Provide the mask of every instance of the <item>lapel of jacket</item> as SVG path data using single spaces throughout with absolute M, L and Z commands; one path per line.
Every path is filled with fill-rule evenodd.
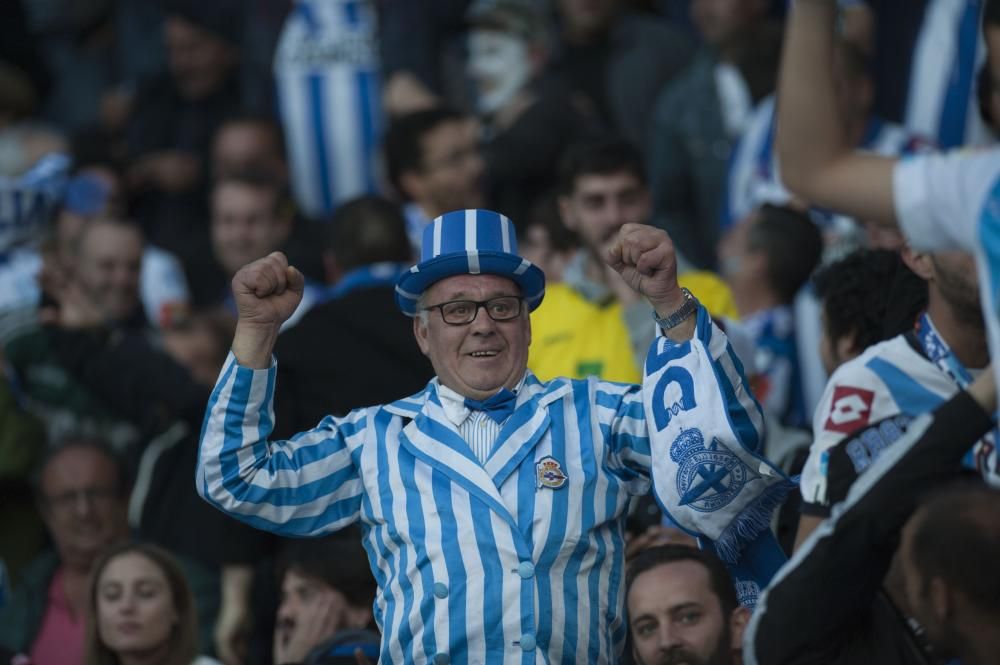
M 544 435 L 551 424 L 547 406 L 571 391 L 571 384 L 565 380 L 558 380 L 543 384 L 529 372 L 518 398 L 515 410 L 501 430 L 484 468 L 498 489 L 531 452 Z
M 424 463 L 443 472 L 454 482 L 489 505 L 516 529 L 516 521 L 507 509 L 497 488 L 455 426 L 446 416 L 433 385 L 429 384 L 422 394 L 423 401 L 415 411 L 416 404 L 412 399 L 399 401 L 384 407 L 391 412 L 412 419 L 400 432 L 400 445 Z

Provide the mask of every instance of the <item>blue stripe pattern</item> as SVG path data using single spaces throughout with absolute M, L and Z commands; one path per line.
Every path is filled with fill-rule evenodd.
M 946 149 L 963 145 L 965 137 L 969 108 L 969 104 L 976 67 L 975 66 L 981 5 L 979 0 L 966 0 L 966 5 L 958 27 L 958 51 L 952 67 L 941 113 L 937 140 L 941 147 Z
M 652 458 L 668 456 L 670 442 L 650 435 L 642 407 L 642 387 L 601 381 L 558 379 L 544 384 L 528 372 L 518 394 L 517 407 L 502 428 L 490 459 L 478 461 L 444 412 L 433 381 L 418 396 L 325 419 L 318 426 L 287 441 L 271 441 L 275 366 L 262 371 L 240 367 L 230 354 L 209 404 L 202 435 L 197 488 L 209 501 L 242 521 L 286 535 L 317 536 L 360 521 L 364 546 L 379 588 L 373 611 L 383 635 L 380 663 L 533 663 L 540 658 L 553 663 L 614 663 L 625 647 L 623 522 L 631 497 L 660 489 L 651 475 Z M 749 408 L 740 367 L 733 360 L 728 342 L 707 316 L 700 316 L 696 344 L 658 345 L 668 362 L 683 362 L 686 353 L 709 353 L 710 363 L 702 363 L 693 380 L 714 385 L 726 396 L 725 413 L 701 413 L 716 422 L 732 418 L 742 437 L 759 440 Z M 566 480 L 538 471 L 557 463 Z

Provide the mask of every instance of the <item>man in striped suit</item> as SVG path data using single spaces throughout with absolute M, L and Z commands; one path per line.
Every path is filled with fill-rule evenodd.
M 277 252 L 242 269 L 232 281 L 240 315 L 232 350 L 208 406 L 196 484 L 207 500 L 247 523 L 285 535 L 318 536 L 360 521 L 370 564 L 379 586 L 374 613 L 382 632 L 381 663 L 614 663 L 622 652 L 627 627 L 623 616 L 624 518 L 631 498 L 654 489 L 661 504 L 683 527 L 711 538 L 724 557 L 742 549 L 757 556 L 767 545 L 736 543 L 738 533 L 766 531 L 767 511 L 778 500 L 784 479 L 752 451 L 760 444 L 761 410 L 746 389 L 741 368 L 725 338 L 691 294 L 678 288 L 673 247 L 664 231 L 645 225 L 624 225 L 606 260 L 649 301 L 662 332 L 650 349 L 643 386 L 564 378 L 542 383 L 525 368 L 531 334 L 528 314 L 544 296 L 544 274 L 517 254 L 514 226 L 506 217 L 490 211 L 464 210 L 444 214 L 425 228 L 421 261 L 397 281 L 397 303 L 413 319 L 414 335 L 438 374 L 420 393 L 389 404 L 355 410 L 345 417 L 329 417 L 288 441 L 270 441 L 275 368 L 271 353 L 280 324 L 294 311 L 302 294 L 302 276 Z

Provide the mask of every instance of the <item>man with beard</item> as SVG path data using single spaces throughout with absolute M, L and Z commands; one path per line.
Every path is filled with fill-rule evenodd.
M 642 300 L 601 258 L 626 224 L 648 224 L 651 213 L 651 201 L 641 155 L 631 144 L 621 139 L 602 139 L 579 144 L 569 150 L 560 163 L 558 206 L 563 224 L 580 237 L 582 246 L 566 267 L 562 283 L 548 286 L 545 302 L 532 315 L 534 341 L 529 351 L 528 365 L 535 374 L 544 379 L 562 376 L 581 378 L 592 375 L 611 381 L 635 382 L 640 379 L 642 365 L 655 331 Z M 685 272 L 681 267 L 677 282 L 694 293 L 712 316 L 737 316 L 729 291 L 718 277 L 709 273 Z
M 989 361 L 985 329 L 978 298 L 978 284 L 972 255 L 960 252 L 916 253 L 908 247 L 903 250 L 904 262 L 928 284 L 928 306 L 911 331 L 871 347 L 864 353 L 839 367 L 830 380 L 816 410 L 813 421 L 814 440 L 802 474 L 801 487 L 803 503 L 797 543 L 801 543 L 830 512 L 830 458 L 832 450 L 848 436 L 872 423 L 891 417 L 902 416 L 901 423 L 935 408 L 972 382 L 973 378 Z M 995 442 L 992 432 L 977 443 L 970 454 L 968 463 L 996 481 Z M 860 474 L 894 439 L 889 436 L 885 441 L 853 456 L 854 471 Z
M 626 583 L 626 598 L 632 649 L 632 658 L 637 665 L 731 665 L 742 661 L 740 647 L 744 630 L 750 615 L 749 610 L 739 605 L 733 582 L 724 564 L 709 552 L 688 546 L 671 544 L 650 548 L 642 552 L 630 563 Z

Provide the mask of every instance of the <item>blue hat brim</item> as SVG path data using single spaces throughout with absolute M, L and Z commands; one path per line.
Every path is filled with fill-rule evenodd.
M 409 316 L 415 316 L 417 312 L 417 301 L 424 291 L 436 282 L 451 276 L 469 274 L 487 274 L 502 276 L 510 279 L 519 285 L 523 296 L 531 312 L 543 301 L 545 281 L 544 274 L 536 265 L 515 255 L 503 252 L 487 251 L 479 251 L 478 255 L 479 269 L 476 273 L 469 271 L 469 255 L 463 252 L 443 255 L 418 264 L 402 275 L 397 281 L 395 295 L 397 304 L 402 312 Z

